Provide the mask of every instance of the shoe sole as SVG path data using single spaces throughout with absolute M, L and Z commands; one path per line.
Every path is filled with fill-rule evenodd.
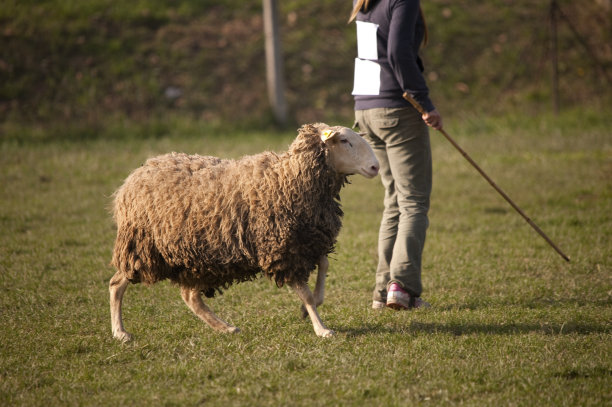
M 427 309 L 432 307 L 429 305 L 425 305 L 423 304 L 418 306 L 408 307 L 398 303 L 387 303 L 386 306 L 395 310 L 406 310 Z
M 372 309 L 378 310 L 383 309 L 386 307 L 386 303 L 381 301 L 373 301 L 372 305 Z
M 409 308 L 399 303 L 393 302 L 387 302 L 386 306 L 389 308 L 396 310 L 405 310 L 409 309 Z

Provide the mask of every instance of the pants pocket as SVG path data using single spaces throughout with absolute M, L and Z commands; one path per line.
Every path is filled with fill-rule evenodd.
M 399 118 L 379 118 L 373 120 L 373 126 L 379 129 L 391 129 L 397 127 L 399 123 Z

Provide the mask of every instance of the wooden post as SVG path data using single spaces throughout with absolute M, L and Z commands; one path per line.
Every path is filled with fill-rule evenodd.
M 551 42 L 552 64 L 552 95 L 554 112 L 557 116 L 560 111 L 559 88 L 559 80 L 558 57 L 558 41 L 557 22 L 558 6 L 556 0 L 551 0 L 550 8 L 551 30 Z
M 265 38 L 266 68 L 268 95 L 271 106 L 276 120 L 278 124 L 283 125 L 287 124 L 287 105 L 284 92 L 285 88 L 284 79 L 281 44 L 278 21 L 277 0 L 263 0 L 263 14 Z

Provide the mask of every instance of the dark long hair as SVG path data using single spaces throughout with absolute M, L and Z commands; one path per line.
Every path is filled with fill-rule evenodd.
M 352 22 L 356 17 L 359 11 L 363 10 L 365 12 L 369 10 L 371 3 L 375 2 L 375 0 L 357 0 L 354 6 L 349 19 L 348 23 Z M 424 27 L 424 35 L 422 45 L 426 45 L 428 41 L 428 31 L 426 22 L 423 11 L 421 7 L 419 7 L 419 11 Z

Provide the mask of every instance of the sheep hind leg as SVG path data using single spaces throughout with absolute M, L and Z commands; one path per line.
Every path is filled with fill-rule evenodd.
M 218 332 L 234 333 L 239 331 L 238 327 L 233 326 L 218 318 L 212 311 L 203 301 L 199 290 L 185 287 L 181 287 L 181 295 L 184 301 L 191 310 L 195 314 L 212 328 Z
M 335 334 L 333 331 L 325 327 L 317 311 L 316 307 L 315 298 L 307 283 L 293 283 L 292 287 L 302 301 L 312 322 L 314 330 L 317 336 L 322 337 L 329 337 Z
M 318 268 L 318 272 L 315 285 L 314 294 L 315 303 L 317 307 L 323 304 L 324 300 L 324 292 L 325 282 L 329 265 L 328 257 L 325 255 L 319 259 Z M 302 316 L 304 319 L 309 315 L 304 304 L 301 306 Z
M 117 271 L 111 279 L 109 284 L 110 300 L 111 324 L 113 337 L 123 342 L 131 340 L 132 336 L 124 329 L 123 325 L 121 312 L 122 304 L 122 299 L 129 283 L 129 282 L 122 272 Z

